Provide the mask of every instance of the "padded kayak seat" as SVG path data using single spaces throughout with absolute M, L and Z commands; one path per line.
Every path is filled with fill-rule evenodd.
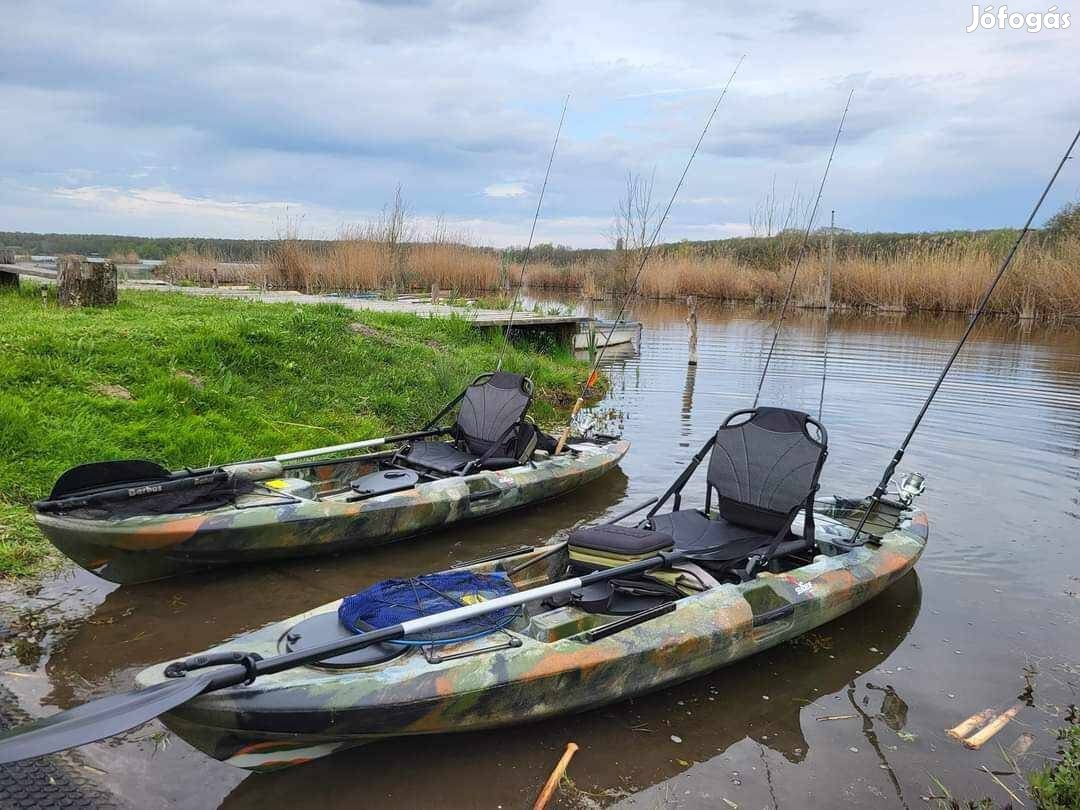
M 466 466 L 474 462 L 479 469 L 492 470 L 504 469 L 521 463 L 518 459 L 499 456 L 484 459 L 479 455 L 465 452 L 449 442 L 432 441 L 415 442 L 404 457 L 405 462 L 441 473 L 454 474 L 463 471 Z
M 425 430 L 460 402 L 457 418 L 450 430 L 451 442 L 432 440 L 412 443 L 394 459 L 399 463 L 445 474 L 466 474 L 477 469 L 498 470 L 524 463 L 532 456 L 537 444 L 537 431 L 534 425 L 525 421 L 525 414 L 531 402 L 533 388 L 530 381 L 520 375 L 503 372 L 480 375 L 461 395 L 447 406 Z
M 676 550 L 688 552 L 688 558 L 733 569 L 740 560 L 750 560 L 743 574 L 749 578 L 758 567 L 765 565 L 782 544 L 792 538 L 790 527 L 799 510 L 805 510 L 803 539 L 807 549 L 814 546 L 813 506 L 820 473 L 827 455 L 827 434 L 823 425 L 804 413 L 788 409 L 763 407 L 735 412 L 729 415 L 649 513 L 642 526 L 672 535 Z M 681 492 L 708 452 L 709 456 L 704 510 L 681 509 Z M 658 514 L 661 507 L 673 495 L 673 512 Z M 714 498 L 716 516 L 710 520 Z
M 744 559 L 759 550 L 766 550 L 774 539 L 775 533 L 761 531 L 727 521 L 722 518 L 710 519 L 700 510 L 691 509 L 656 515 L 650 521 L 656 532 L 667 534 L 673 538 L 675 550 L 697 552 L 693 558 L 705 561 L 722 561 Z

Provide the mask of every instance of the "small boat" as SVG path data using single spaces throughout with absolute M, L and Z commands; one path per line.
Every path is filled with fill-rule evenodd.
M 598 319 L 590 322 L 584 322 L 574 337 L 574 350 L 589 350 L 591 341 L 594 348 L 631 344 L 640 339 L 642 324 L 636 321 L 628 321 L 622 320 L 616 323 L 614 321 Z
M 209 469 L 170 471 L 148 461 L 123 461 L 84 465 L 68 471 L 58 481 L 48 499 L 34 504 L 37 525 L 55 546 L 79 565 L 106 579 L 128 585 L 228 565 L 362 549 L 441 529 L 465 521 L 488 517 L 553 498 L 594 481 L 614 467 L 629 449 L 629 443 L 604 434 L 570 440 L 565 451 L 555 456 L 554 443 L 524 416 L 532 396 L 531 382 L 519 375 L 502 372 L 481 375 L 420 432 L 294 453 Z M 326 458 L 328 453 L 390 445 L 394 449 L 346 457 Z M 459 412 L 452 427 L 436 426 L 456 406 Z
M 677 497 L 690 475 L 685 473 L 664 497 L 677 496 L 674 512 L 652 514 L 636 527 L 605 525 L 575 530 L 568 540 L 409 580 L 394 580 L 234 639 L 185 662 L 151 666 L 136 678 L 145 692 L 205 666 L 247 660 L 268 672 L 249 683 L 208 691 L 160 716 L 168 727 L 203 753 L 241 768 L 269 770 L 304 762 L 345 748 L 388 737 L 488 729 L 594 708 L 683 681 L 782 643 L 857 608 L 911 571 L 927 544 L 928 518 L 907 501 L 881 501 L 867 526 L 875 535 L 873 544 L 852 545 L 853 528 L 868 500 L 812 499 L 825 447 L 791 432 L 762 452 L 761 441 L 793 421 L 777 409 L 759 409 L 747 424 L 722 428 L 706 447 L 749 441 L 761 461 L 781 459 L 793 488 L 758 473 L 775 465 L 723 470 L 723 451 L 709 464 L 709 487 L 726 496 L 714 512 L 678 508 Z M 413 594 L 433 592 L 448 600 L 442 607 L 416 604 L 419 617 L 458 606 L 499 603 L 501 593 L 455 588 L 463 577 L 502 583 L 502 592 L 518 596 L 518 609 L 497 620 L 490 610 L 478 632 L 454 623 L 451 638 L 407 637 L 297 666 L 287 660 L 393 621 L 366 622 L 391 605 L 395 610 Z M 729 486 L 741 481 L 751 495 L 740 500 Z M 798 507 L 813 504 L 809 516 Z

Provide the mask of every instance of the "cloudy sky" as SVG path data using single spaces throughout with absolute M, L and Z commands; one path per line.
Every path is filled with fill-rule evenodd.
M 666 198 L 713 103 L 741 53 L 747 56 L 665 229 L 666 240 L 748 234 L 752 211 L 773 183 L 782 197 L 797 187 L 810 196 L 818 182 L 849 88 L 856 92 L 822 206 L 837 209 L 837 223 L 860 230 L 916 230 L 1018 225 L 1080 121 L 1080 5 L 1064 0 L 1057 11 L 1078 13 L 1067 30 L 966 30 L 973 16 L 970 3 L 901 4 L 690 2 L 307 0 L 68 2 L 0 0 L 4 31 L 0 78 L 0 230 L 271 238 L 293 220 L 307 236 L 322 237 L 378 214 L 398 183 L 420 225 L 442 216 L 452 228 L 488 245 L 521 244 L 527 235 L 563 98 L 571 96 L 536 240 L 584 246 L 604 244 L 625 172 L 655 173 L 656 194 Z M 1047 212 L 1080 195 L 1080 160 L 1064 173 Z M 1027 4 L 1009 10 L 1046 11 L 1047 5 Z

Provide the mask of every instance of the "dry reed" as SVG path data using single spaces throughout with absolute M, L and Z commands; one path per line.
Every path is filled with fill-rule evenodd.
M 349 291 L 426 292 L 435 284 L 444 292 L 470 296 L 503 289 L 516 274 L 495 251 L 472 247 L 438 233 L 426 242 L 394 242 L 384 239 L 376 227 L 344 229 L 335 243 L 321 248 L 290 233 L 275 243 L 261 266 L 223 263 L 213 252 L 190 250 L 169 259 L 160 271 L 166 278 L 201 283 L 257 283 L 309 292 Z M 854 250 L 836 255 L 832 269 L 832 301 L 835 306 L 893 311 L 969 312 L 1000 263 L 1001 253 L 981 240 L 928 242 L 874 256 Z M 700 255 L 688 250 L 654 254 L 640 279 L 640 294 L 646 298 L 669 299 L 690 296 L 773 305 L 783 300 L 791 269 L 790 261 L 773 270 L 751 266 L 726 255 Z M 1006 276 L 991 302 L 991 310 L 1026 317 L 1060 318 L 1080 316 L 1080 237 L 1066 237 L 1054 243 L 1029 243 L 1021 252 L 1011 273 Z M 530 265 L 526 282 L 531 288 L 574 292 L 586 298 L 597 298 L 625 288 L 627 257 L 614 252 L 604 257 L 563 264 L 542 262 Z M 814 249 L 804 260 L 794 292 L 794 302 L 799 306 L 823 307 L 827 265 L 824 249 Z
M 839 306 L 896 311 L 970 312 L 998 267 L 1001 256 L 977 240 L 967 243 L 917 246 L 881 256 L 837 255 L 832 268 L 832 302 Z M 705 298 L 750 302 L 767 305 L 777 304 L 783 299 L 790 276 L 791 265 L 769 270 L 749 266 L 724 255 L 705 256 L 674 253 L 653 256 L 640 278 L 640 294 L 645 298 L 670 299 L 693 295 Z M 1018 256 L 1013 271 L 1004 278 L 991 303 L 992 310 L 1028 317 L 1034 316 L 1056 318 L 1080 316 L 1080 237 L 1050 245 L 1026 247 Z M 609 267 L 604 262 L 592 261 L 561 266 L 541 265 L 530 270 L 531 286 L 575 290 L 587 295 L 616 287 Z M 827 262 L 823 251 L 811 253 L 804 261 L 792 296 L 799 306 L 822 307 L 825 303 Z

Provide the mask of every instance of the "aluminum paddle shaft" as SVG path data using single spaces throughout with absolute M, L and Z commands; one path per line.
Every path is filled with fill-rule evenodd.
M 977 323 L 986 310 L 996 287 L 1010 266 L 1040 209 L 1080 138 L 1080 129 L 1078 129 L 1013 244 L 1001 263 L 997 272 L 983 294 L 962 335 L 954 348 L 916 416 L 909 430 L 887 466 L 853 535 L 853 545 L 858 544 L 858 538 L 872 512 L 886 492 L 888 485 L 905 453 L 907 448 L 954 363 Z

